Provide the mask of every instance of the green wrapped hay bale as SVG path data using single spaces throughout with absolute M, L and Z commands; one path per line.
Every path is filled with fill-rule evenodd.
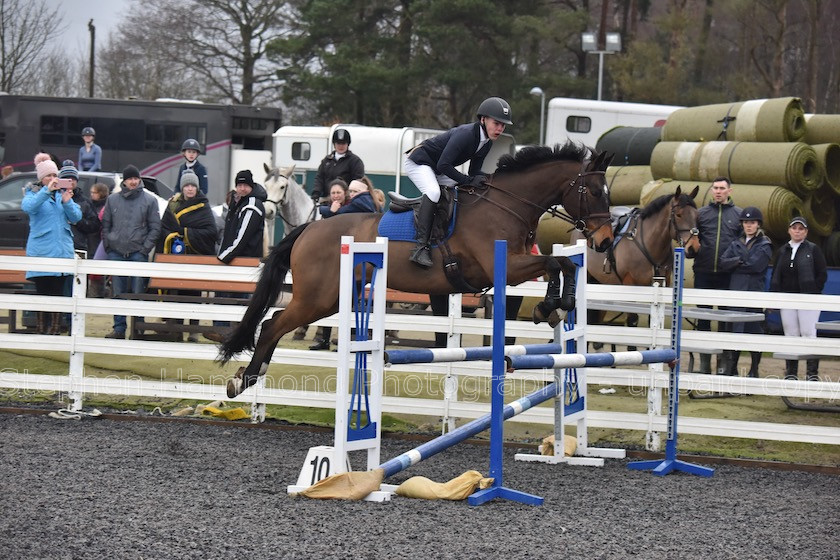
M 570 238 L 573 226 L 566 221 L 545 212 L 540 219 L 538 226 L 536 241 L 541 254 L 550 255 L 554 244 L 558 244 L 568 245 L 570 242 Z
M 662 131 L 662 141 L 708 141 L 795 142 L 802 139 L 806 130 L 804 112 L 799 98 L 791 97 L 773 99 L 763 99 L 740 102 L 709 105 L 679 109 L 670 114 Z
M 824 178 L 825 184 L 837 194 L 840 194 L 840 144 L 834 143 L 828 143 L 826 144 L 818 144 L 810 146 L 813 148 L 817 156 L 817 161 L 821 168 Z
M 806 123 L 805 128 L 805 134 L 802 141 L 809 144 L 840 143 L 840 115 L 836 114 L 812 114 L 805 116 Z
M 638 203 L 639 207 L 644 207 L 658 197 L 665 194 L 674 194 L 678 186 L 682 186 L 682 191 L 690 191 L 699 183 L 688 181 L 678 181 L 667 178 L 665 179 L 656 179 L 649 182 L 643 186 Z M 662 185 L 668 185 L 666 188 Z M 703 188 L 701 184 L 701 193 Z
M 809 225 L 809 234 L 813 234 L 824 237 L 830 235 L 834 227 L 836 220 L 836 209 L 834 203 L 834 191 L 828 184 L 824 184 L 824 186 L 805 197 L 803 201 L 804 207 L 804 216 L 807 220 Z
M 803 143 L 737 142 L 659 142 L 652 155 L 651 169 L 654 179 L 668 177 L 708 182 L 719 176 L 727 176 L 734 183 L 784 186 L 801 197 L 821 186 L 824 178 L 814 149 Z
M 642 187 L 653 179 L 649 165 L 630 165 L 628 166 L 611 166 L 607 168 L 606 175 L 606 179 L 610 194 L 610 203 L 616 205 L 622 205 L 635 206 L 639 204 Z
M 824 241 L 822 247 L 828 266 L 840 266 L 840 232 L 834 231 L 828 235 Z
M 791 218 L 796 215 L 806 215 L 805 205 L 802 200 L 788 190 L 782 187 L 769 185 L 732 184 L 732 197 L 735 204 L 740 207 L 755 206 L 762 210 L 764 217 L 763 229 L 773 240 L 778 242 L 788 239 L 787 229 Z M 645 187 L 641 202 L 643 206 L 658 196 L 675 192 L 677 186 L 682 186 L 683 191 L 693 189 L 695 183 L 674 180 L 670 181 L 655 181 Z M 710 188 L 710 184 L 702 185 L 696 201 L 698 208 L 709 204 L 713 199 Z
M 652 151 L 661 138 L 661 127 L 632 127 L 618 126 L 607 131 L 597 140 L 596 150 L 609 152 L 614 154 L 613 164 L 626 166 L 649 165 Z

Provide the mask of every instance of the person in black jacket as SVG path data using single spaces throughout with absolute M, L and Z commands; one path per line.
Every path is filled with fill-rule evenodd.
M 365 173 L 364 165 L 361 159 L 348 149 L 352 138 L 346 129 L 339 128 L 334 131 L 332 138 L 334 150 L 323 159 L 316 174 L 312 192 L 312 197 L 316 205 L 320 204 L 321 198 L 329 194 L 329 187 L 334 179 L 341 179 L 347 184 L 354 180 L 361 179 Z
M 766 274 L 772 255 L 772 243 L 760 228 L 763 222 L 763 216 L 759 208 L 751 206 L 743 210 L 740 217 L 743 233 L 730 244 L 720 259 L 720 269 L 731 272 L 729 290 L 750 291 L 765 291 Z M 737 366 L 740 350 L 724 350 L 723 373 L 727 375 L 737 375 Z M 737 322 L 732 324 L 732 332 L 743 333 L 764 334 L 761 322 Z M 752 351 L 749 377 L 758 377 L 758 368 L 762 352 Z M 744 311 L 752 311 L 745 308 L 738 308 Z
M 416 227 L 416 246 L 409 258 L 413 262 L 426 269 L 432 265 L 429 241 L 440 196 L 440 186 L 469 185 L 481 188 L 486 177 L 480 171 L 494 141 L 503 133 L 506 125 L 512 125 L 510 104 L 498 97 L 491 97 L 481 103 L 477 111 L 477 122 L 461 125 L 425 141 L 410 152 L 405 161 L 405 171 L 423 195 Z M 465 175 L 455 168 L 470 160 L 469 175 Z
M 208 173 L 206 167 L 197 159 L 201 152 L 201 147 L 199 142 L 195 139 L 189 138 L 183 142 L 181 150 L 184 157 L 184 161 L 181 165 L 178 172 L 178 180 L 176 184 L 175 192 L 179 192 L 181 178 L 186 172 L 194 173 L 198 178 L 200 191 L 207 196 L 209 189 Z
M 771 279 L 770 290 L 774 292 L 817 294 L 821 293 L 827 280 L 827 267 L 825 258 L 819 247 L 806 239 L 808 228 L 807 221 L 801 217 L 796 217 L 790 222 L 789 231 L 790 241 L 781 247 L 778 254 Z M 820 314 L 820 310 L 779 309 L 785 336 L 799 336 L 809 338 L 816 338 L 816 325 Z M 809 382 L 818 380 L 819 359 L 807 359 L 806 364 L 806 375 Z M 798 360 L 786 360 L 785 379 L 798 379 Z

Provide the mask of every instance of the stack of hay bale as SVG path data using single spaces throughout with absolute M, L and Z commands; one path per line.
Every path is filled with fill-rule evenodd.
M 617 153 L 607 175 L 613 205 L 644 206 L 658 196 L 673 193 L 679 184 L 685 190 L 700 184 L 699 207 L 711 201 L 710 184 L 717 176 L 728 176 L 733 184 L 733 200 L 739 207 L 756 206 L 764 213 L 764 229 L 777 246 L 786 241 L 788 224 L 792 216 L 803 215 L 809 220 L 809 233 L 813 241 L 821 243 L 830 265 L 840 265 L 840 232 L 834 233 L 837 221 L 836 203 L 840 198 L 840 115 L 804 115 L 799 98 L 788 97 L 678 109 L 670 115 L 662 129 L 617 128 L 605 133 L 598 142 L 597 149 Z M 558 226 L 544 219 L 537 234 L 541 249 L 562 241 L 558 236 Z M 649 165 L 643 162 L 649 153 Z

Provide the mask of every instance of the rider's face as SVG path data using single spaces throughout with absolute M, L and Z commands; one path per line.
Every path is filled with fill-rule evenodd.
M 759 227 L 759 222 L 755 220 L 746 220 L 742 222 L 742 226 L 744 231 L 746 235 L 751 237 L 755 235 Z
M 505 128 L 505 124 L 498 121 L 490 117 L 482 117 L 482 121 L 485 126 L 489 139 L 495 141 L 503 133 Z

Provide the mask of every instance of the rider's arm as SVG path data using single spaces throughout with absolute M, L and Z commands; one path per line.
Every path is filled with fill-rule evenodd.
M 457 170 L 455 166 L 467 161 L 473 154 L 476 146 L 472 127 L 459 127 L 454 130 L 441 154 L 437 166 L 437 171 L 445 175 L 460 184 L 468 184 L 471 178 Z

